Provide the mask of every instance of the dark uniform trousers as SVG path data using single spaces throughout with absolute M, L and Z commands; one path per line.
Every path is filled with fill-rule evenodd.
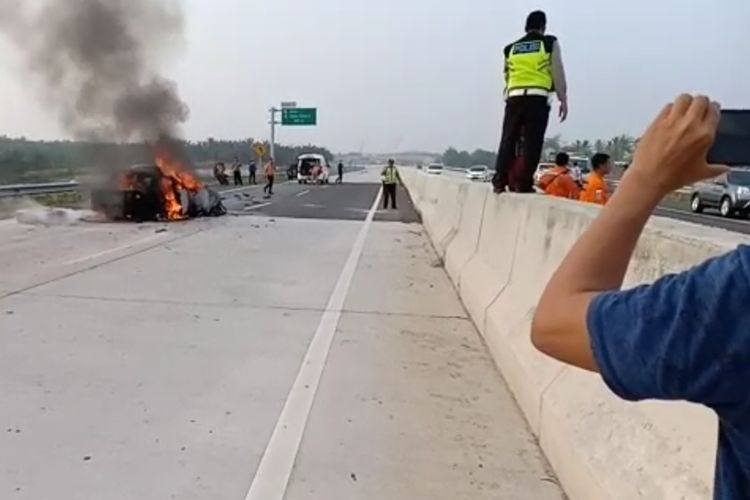
M 518 142 L 523 138 L 523 147 L 522 154 L 524 161 L 524 167 L 519 176 L 517 187 L 519 192 L 533 192 L 533 177 L 541 158 L 545 135 L 549 120 L 550 106 L 547 97 L 534 95 L 508 97 L 506 101 L 505 113 L 501 140 L 496 163 L 496 172 L 493 182 L 495 189 L 503 192 L 509 184 L 509 173 L 515 159 Z

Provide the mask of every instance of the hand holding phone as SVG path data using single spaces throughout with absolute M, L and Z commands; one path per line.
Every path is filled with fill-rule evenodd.
M 750 110 L 722 110 L 719 124 L 715 141 L 708 155 L 708 163 L 733 167 L 743 166 L 750 167 Z

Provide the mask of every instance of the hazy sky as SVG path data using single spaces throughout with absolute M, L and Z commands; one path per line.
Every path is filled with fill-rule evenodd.
M 277 139 L 285 143 L 315 142 L 338 151 L 389 151 L 411 149 L 443 150 L 447 146 L 495 149 L 502 115 L 501 47 L 522 35 L 525 15 L 538 7 L 548 12 L 550 33 L 559 36 L 569 80 L 571 116 L 562 126 L 553 118 L 549 134 L 561 133 L 565 138 L 607 138 L 620 133 L 639 134 L 661 105 L 681 91 L 706 92 L 727 107 L 750 107 L 750 63 L 745 55 L 750 39 L 750 0 L 538 0 L 534 2 L 491 0 L 183 0 L 187 24 L 185 48 L 163 72 L 176 80 L 192 113 L 183 133 L 190 139 L 268 137 L 268 107 L 285 99 L 320 108 L 318 128 L 282 128 Z M 38 138 L 61 138 L 55 115 L 41 107 L 9 47 L 0 42 L 0 134 Z

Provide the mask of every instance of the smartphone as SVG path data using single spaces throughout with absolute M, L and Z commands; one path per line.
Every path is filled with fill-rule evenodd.
M 750 110 L 722 110 L 716 138 L 713 146 L 709 152 L 708 159 L 709 163 L 731 166 L 745 166 L 750 167 Z

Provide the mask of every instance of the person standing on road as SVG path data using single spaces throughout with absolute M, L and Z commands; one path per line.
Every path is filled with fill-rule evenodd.
M 336 183 L 338 184 L 342 184 L 343 182 L 344 168 L 343 162 L 339 162 L 337 167 L 338 169 L 338 177 Z
M 256 176 L 257 166 L 255 162 L 256 161 L 251 161 L 249 165 L 249 173 L 248 184 L 255 185 L 257 184 Z
M 241 171 L 242 166 L 238 158 L 235 156 L 234 162 L 232 166 L 234 181 L 234 186 L 243 186 L 242 169 Z
M 532 326 L 532 341 L 539 350 L 568 364 L 599 373 L 611 391 L 626 401 L 658 400 L 691 402 L 707 407 L 717 415 L 718 427 L 714 499 L 750 499 L 750 391 L 746 388 L 750 375 L 750 306 L 750 247 L 744 245 L 680 274 L 667 275 L 653 283 L 626 290 L 621 289 L 633 252 L 650 216 L 665 196 L 682 187 L 714 178 L 728 171 L 727 167 L 708 164 L 706 159 L 715 139 L 720 119 L 719 106 L 705 97 L 684 95 L 665 107 L 643 135 L 631 165 L 611 199 L 568 254 L 547 285 L 536 310 Z M 704 431 L 717 432 L 709 426 Z
M 527 35 L 504 48 L 505 66 L 505 92 L 506 102 L 501 141 L 496 162 L 496 172 L 493 182 L 495 192 L 500 193 L 506 190 L 509 184 L 509 171 L 514 159 L 516 146 L 520 139 L 524 139 L 524 150 L 522 154 L 525 166 L 518 188 L 520 192 L 533 192 L 533 176 L 541 157 L 550 111 L 550 98 L 553 92 L 557 94 L 560 104 L 559 116 L 562 122 L 566 120 L 568 113 L 567 87 L 560 46 L 556 37 L 546 34 L 547 17 L 543 11 L 535 11 L 528 16 L 526 24 Z
M 610 156 L 603 153 L 596 153 L 592 159 L 592 172 L 585 187 L 582 191 L 580 197 L 580 201 L 604 205 L 608 202 L 610 197 L 609 190 L 605 177 L 611 170 L 612 165 Z
M 267 183 L 264 189 L 264 193 L 269 197 L 273 195 L 273 189 L 276 171 L 275 161 L 271 158 L 266 164 L 264 168 L 264 172 L 266 177 Z
M 383 199 L 384 201 L 383 208 L 387 210 L 390 199 L 391 208 L 396 211 L 397 207 L 397 203 L 396 199 L 397 189 L 397 185 L 402 183 L 398 170 L 393 159 L 388 160 L 388 164 L 381 173 L 381 177 L 383 186 Z

